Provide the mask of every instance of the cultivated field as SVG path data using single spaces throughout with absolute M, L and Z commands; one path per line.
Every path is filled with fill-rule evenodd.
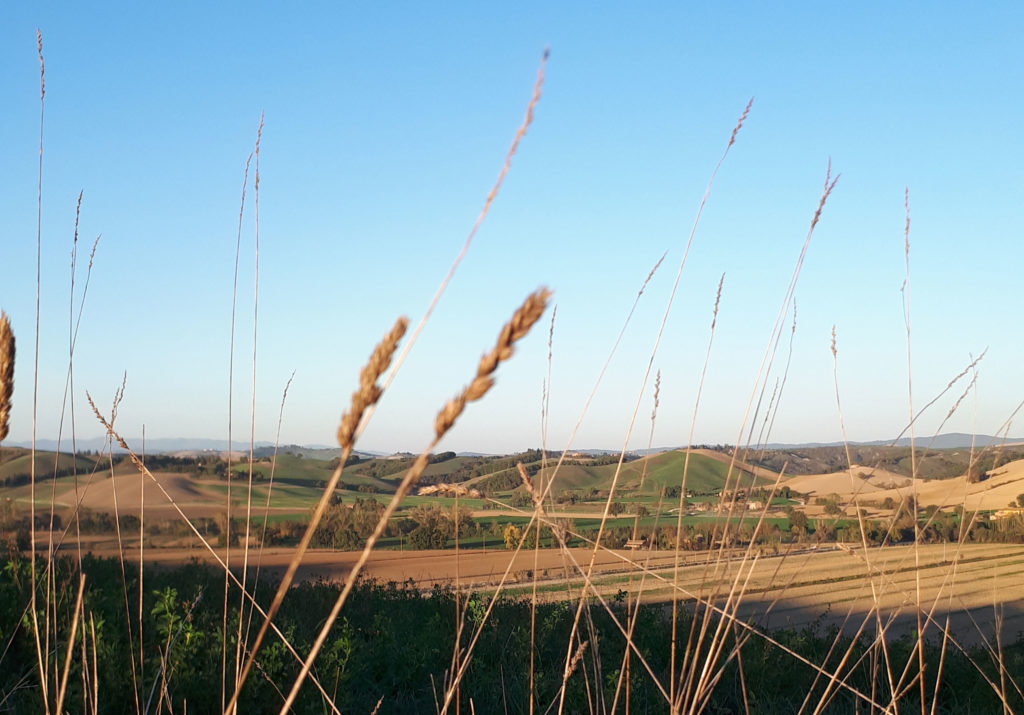
M 678 581 L 674 580 L 675 552 L 652 550 L 600 550 L 594 561 L 593 590 L 607 600 L 622 592 L 648 603 L 670 603 L 674 589 L 683 604 L 707 599 L 724 606 L 733 587 L 741 598 L 736 617 L 765 631 L 781 628 L 835 627 L 852 636 L 863 630 L 871 634 L 879 621 L 890 637 L 907 635 L 917 628 L 917 602 L 922 603 L 923 634 L 938 640 L 947 629 L 955 641 L 968 647 L 993 642 L 997 635 L 1006 643 L 1024 630 L 1024 611 L 1019 598 L 1024 589 L 1024 545 L 936 544 L 863 549 L 831 544 L 744 559 L 742 552 L 688 552 L 681 556 Z M 489 592 L 501 587 L 510 595 L 529 596 L 536 580 L 539 598 L 545 601 L 572 599 L 584 583 L 578 572 L 590 562 L 592 549 L 576 548 L 564 550 L 473 550 L 375 551 L 364 568 L 365 577 L 383 582 L 412 583 L 424 590 L 440 586 Z M 360 552 L 315 550 L 308 551 L 296 576 L 301 580 L 344 582 Z M 148 564 L 171 568 L 194 559 L 215 566 L 216 561 L 205 548 L 149 549 L 144 555 Z M 257 559 L 264 574 L 280 577 L 294 553 L 290 548 L 266 548 Z M 117 557 L 116 543 L 110 538 L 87 544 L 94 555 Z
M 969 511 L 996 510 L 1004 508 L 1013 503 L 1024 490 L 1024 460 L 1017 460 L 996 468 L 984 481 L 970 483 L 965 475 L 947 479 L 917 480 L 881 469 L 855 465 L 845 471 L 826 474 L 796 476 L 786 479 L 782 483 L 799 492 L 818 497 L 837 494 L 843 502 L 853 502 L 855 498 L 866 503 L 876 503 L 891 497 L 897 503 L 915 494 L 921 506 L 933 505 L 947 509 L 959 505 Z

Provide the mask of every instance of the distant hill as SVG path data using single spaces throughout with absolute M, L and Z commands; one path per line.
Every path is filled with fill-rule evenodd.
M 146 438 L 145 449 L 148 454 L 165 453 L 211 451 L 215 452 L 228 451 L 227 439 L 181 438 Z M 76 439 L 75 444 L 78 451 L 104 451 L 107 447 L 107 440 L 103 437 L 92 437 L 94 438 Z M 36 448 L 43 451 L 56 451 L 58 447 L 57 439 L 37 439 Z M 143 438 L 125 436 L 125 440 L 133 450 L 141 451 L 143 446 Z M 240 439 L 232 441 L 232 451 L 248 450 L 248 440 Z M 60 452 L 71 451 L 72 441 L 68 436 L 59 442 Z M 9 445 L 27 448 L 31 447 L 31 442 L 20 442 Z M 255 444 L 260 448 L 273 446 L 271 442 L 260 441 Z M 117 453 L 125 452 L 116 442 L 113 451 Z
M 638 491 L 657 495 L 665 486 L 679 486 L 685 468 L 687 476 L 686 489 L 698 492 L 714 492 L 725 487 L 731 460 L 709 450 L 695 450 L 691 452 L 688 467 L 685 450 L 671 450 L 631 460 L 623 464 L 618 480 L 618 489 L 624 492 Z M 563 490 L 595 489 L 602 490 L 610 488 L 617 468 L 617 463 L 595 465 L 579 460 L 567 460 L 556 474 L 554 489 L 556 493 Z M 772 483 L 763 473 L 756 475 L 757 470 L 738 462 L 730 481 L 733 485 L 746 487 Z M 550 466 L 543 474 L 548 477 L 554 470 Z
M 979 449 L 989 445 L 997 446 L 1001 444 L 1012 445 L 1018 445 L 1024 443 L 1024 438 L 1014 438 L 989 435 L 973 435 L 966 433 L 945 433 L 934 437 L 930 435 L 916 435 L 913 441 L 915 447 L 922 448 L 926 447 L 934 449 L 957 449 L 970 448 L 972 444 Z M 785 450 L 824 447 L 843 447 L 845 443 L 841 442 L 823 443 L 819 442 L 805 443 L 769 443 L 763 447 L 770 450 Z M 849 442 L 849 446 L 876 447 L 910 447 L 911 441 L 909 437 L 903 437 L 897 440 L 879 440 L 863 442 Z
M 1024 458 L 1024 448 L 1017 446 L 996 446 L 985 449 L 984 442 L 972 450 L 961 447 L 940 449 L 917 446 L 913 450 L 908 446 L 884 446 L 864 445 L 804 447 L 761 450 L 751 450 L 745 459 L 751 464 L 790 476 L 831 473 L 847 469 L 851 463 L 860 467 L 881 469 L 908 477 L 913 475 L 925 479 L 947 479 L 962 476 L 970 470 L 978 475 L 1010 461 Z
M 276 450 L 279 455 L 290 454 L 310 459 L 316 459 L 328 461 L 341 456 L 341 447 L 309 446 L 303 446 L 292 444 L 278 446 Z M 258 458 L 265 458 L 273 456 L 276 448 L 272 445 L 257 446 L 253 455 Z M 383 453 L 357 450 L 352 453 L 362 459 L 369 459 L 386 456 Z M 242 451 L 247 451 L 247 448 Z
M 39 480 L 75 473 L 87 474 L 93 468 L 94 462 L 87 458 L 81 457 L 73 458 L 71 454 L 37 451 L 35 457 L 35 472 Z M 0 448 L 0 486 L 17 486 L 28 482 L 32 469 L 32 458 L 31 451 L 18 447 Z
M 989 435 L 972 435 L 964 433 L 947 433 L 935 437 L 920 435 L 914 439 L 915 446 L 937 449 L 959 449 L 971 447 L 972 441 L 978 447 L 1002 444 L 1011 445 L 1024 444 L 1024 438 L 1005 438 Z M 226 452 L 228 447 L 227 439 L 193 438 L 146 438 L 146 453 Z M 315 444 L 303 445 L 290 444 L 278 446 L 279 453 L 288 452 L 310 458 L 330 460 L 340 455 L 340 449 L 329 445 Z M 760 448 L 771 450 L 787 450 L 826 447 L 843 447 L 843 442 L 807 442 L 803 443 L 770 443 Z M 77 451 L 103 451 L 106 447 L 106 439 L 101 436 L 76 439 Z M 898 440 L 879 440 L 863 442 L 851 442 L 849 446 L 880 447 L 910 447 L 909 437 L 903 437 Z M 685 444 L 647 449 L 629 449 L 628 454 L 635 456 L 651 455 L 685 448 Z M 596 457 L 620 453 L 620 449 L 587 448 L 569 450 L 573 453 Z M 273 454 L 274 443 L 264 440 L 255 442 L 255 456 L 266 457 Z M 365 458 L 383 457 L 406 454 L 401 452 L 380 452 L 369 450 L 359 450 L 355 453 Z M 56 451 L 58 445 L 55 439 L 37 439 L 37 449 L 43 451 Z M 248 452 L 249 442 L 242 436 L 232 442 L 232 452 Z M 504 456 L 468 450 L 459 452 L 457 456 L 487 458 Z M 142 437 L 125 437 L 133 449 L 142 450 Z M 65 436 L 60 443 L 60 452 L 71 452 L 71 439 Z M 30 442 L 8 442 L 3 446 L 30 448 Z M 558 449 L 549 449 L 548 455 L 558 455 Z M 716 449 L 724 449 L 730 445 L 718 445 Z M 115 445 L 114 452 L 124 451 Z
M 978 474 L 1015 459 L 1024 458 L 1024 439 L 949 433 L 915 439 L 916 454 L 912 455 L 908 439 L 854 443 L 771 444 L 766 448 L 739 453 L 749 466 L 740 467 L 750 475 L 766 479 L 782 471 L 788 476 L 830 473 L 844 469 L 851 463 L 868 469 L 875 467 L 906 476 L 913 474 L 926 479 L 948 479 L 966 474 L 969 468 Z M 521 484 L 515 469 L 515 461 L 523 461 L 534 474 L 540 469 L 541 451 L 530 450 L 513 455 L 494 455 L 475 452 L 447 452 L 437 456 L 421 479 L 421 484 L 470 481 L 478 488 L 505 491 Z M 679 482 L 685 452 L 677 449 L 633 450 L 627 453 L 620 484 L 649 491 Z M 611 483 L 620 450 L 572 449 L 558 474 L 558 489 L 606 489 Z M 330 446 L 286 444 L 277 448 L 280 477 L 302 483 L 327 479 L 342 450 Z M 359 462 L 345 469 L 344 482 L 388 491 L 416 456 L 408 452 L 382 453 L 359 451 L 352 456 Z M 721 488 L 733 448 L 722 446 L 692 449 L 688 484 L 699 490 Z M 226 457 L 227 440 L 177 438 L 146 440 L 146 455 L 168 455 L 181 458 Z M 75 465 L 70 459 L 70 440 L 62 440 L 61 458 L 54 462 L 54 440 L 39 440 L 36 473 L 42 477 L 92 469 L 95 459 Z M 0 470 L 0 484 L 22 482 L 30 470 L 26 446 L 6 445 L 7 455 L 1 462 L 12 462 Z M 262 440 L 255 447 L 254 456 L 264 470 L 275 451 L 273 444 Z M 102 452 L 105 446 L 102 437 L 76 441 L 80 456 L 85 452 Z M 245 462 L 249 445 L 240 439 L 233 442 L 232 462 Z M 557 451 L 548 451 L 548 465 L 559 456 Z M 141 451 L 141 440 L 129 440 L 129 444 Z M 969 446 L 974 442 L 974 464 Z

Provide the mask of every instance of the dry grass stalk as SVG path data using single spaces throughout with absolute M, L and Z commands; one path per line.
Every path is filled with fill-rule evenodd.
M 754 100 L 752 96 L 734 128 L 729 140 L 728 147 L 731 147 L 735 142 L 737 135 L 748 116 Z
M 821 675 L 828 677 L 832 674 L 821 665 L 800 654 L 756 625 L 740 619 L 731 610 L 717 604 L 709 597 L 687 587 L 677 578 L 669 578 L 657 567 L 634 561 L 629 557 L 596 542 L 578 531 L 566 529 L 564 534 L 596 547 L 602 552 L 638 569 L 641 573 L 673 591 L 682 597 L 693 601 L 696 606 L 704 607 L 735 626 L 742 631 L 757 636 Z M 885 709 L 869 695 L 861 692 L 844 680 L 836 684 L 870 707 L 879 710 Z M 588 588 L 593 588 L 593 581 L 589 579 L 582 565 L 569 552 L 568 556 L 577 575 Z M 595 588 L 595 597 L 621 631 L 626 634 L 614 611 L 608 606 L 607 602 Z M 642 661 L 643 657 L 631 640 L 626 643 Z M 875 571 L 874 576 L 885 577 L 883 573 Z M 554 522 L 544 521 L 547 525 L 554 526 Z M 660 688 L 660 682 L 655 680 L 655 686 Z M 504 578 L 498 586 L 504 587 Z M 505 573 L 511 570 L 511 564 Z M 670 700 L 665 693 L 666 701 Z
M 567 548 L 566 539 L 570 535 L 601 550 L 629 564 L 636 565 L 630 558 L 597 543 L 578 532 L 568 529 L 564 521 L 548 518 L 536 510 L 533 514 L 530 521 L 524 528 L 512 558 L 508 563 L 495 591 L 491 596 L 488 605 L 456 674 L 455 682 L 459 683 L 469 664 L 472 653 L 484 628 L 486 622 L 499 598 L 501 592 L 509 578 L 515 558 L 523 548 L 529 530 L 541 522 L 550 527 L 572 567 L 582 579 L 584 588 L 593 588 L 593 583 L 587 573 Z M 595 587 L 594 596 L 626 640 L 627 647 L 631 649 L 667 702 L 671 702 L 669 695 L 664 689 L 657 676 L 620 622 L 618 616 Z M 649 570 L 647 564 L 641 564 L 640 568 L 648 574 L 676 590 L 685 591 L 675 582 L 670 582 L 655 570 Z M 445 707 L 441 712 L 446 712 L 451 698 L 451 690 L 446 696 Z M 542 499 L 550 488 L 550 482 L 541 497 Z M 569 676 L 570 672 L 563 682 L 563 690 Z M 687 597 L 700 598 L 686 592 Z M 568 658 L 567 665 L 572 661 Z
M 360 385 L 358 390 L 353 393 L 350 409 L 343 415 L 338 429 L 337 438 L 341 447 L 351 449 L 354 444 L 356 431 L 366 409 L 378 401 L 383 389 L 376 384 L 378 379 L 389 366 L 398 343 L 408 329 L 408 319 L 403 316 L 397 319 L 392 329 L 375 348 L 369 360 L 360 373 Z
M 35 335 L 33 378 L 32 435 L 30 471 L 30 524 L 36 524 L 36 437 L 38 406 L 39 356 L 39 344 L 41 313 L 41 230 L 45 97 L 45 68 L 42 47 L 41 31 L 37 28 L 36 34 L 38 55 L 40 67 L 40 100 L 39 147 L 37 193 L 37 237 Z M 47 644 L 41 639 L 37 604 L 38 576 L 36 564 L 37 542 L 36 531 L 33 527 L 30 531 L 30 547 L 32 556 L 30 560 L 31 580 L 32 585 L 30 605 L 32 620 L 32 632 L 35 644 L 36 660 L 45 710 L 48 715 L 51 710 L 49 695 L 50 690 L 49 655 L 49 602 L 47 606 L 47 619 L 44 624 Z M 50 562 L 46 568 L 49 575 Z
M 423 315 L 420 319 L 386 379 L 382 388 L 386 390 L 394 378 L 425 326 L 470 247 L 475 236 L 489 212 L 490 208 L 497 196 L 511 166 L 512 160 L 534 117 L 534 112 L 540 98 L 545 79 L 545 69 L 550 51 L 545 47 L 542 57 L 531 97 L 527 106 L 524 118 L 517 130 L 504 159 L 503 165 L 495 182 L 488 194 L 482 208 L 469 232 L 459 253 L 454 260 Z M 372 415 L 373 406 L 368 409 Z
M 235 340 L 237 307 L 238 279 L 243 220 L 249 171 L 253 155 L 252 151 L 247 158 L 244 169 L 238 222 L 232 292 L 231 321 L 229 335 L 228 397 L 228 426 L 227 473 L 231 475 L 233 435 L 234 369 Z M 226 482 L 225 505 L 225 520 L 226 524 L 225 539 L 226 544 L 225 563 L 230 564 L 231 550 L 232 502 L 232 482 L 230 478 Z M 227 643 L 227 612 L 229 581 L 225 575 L 223 594 L 223 611 L 222 630 L 224 642 Z M 221 704 L 225 698 L 227 671 L 227 648 L 222 648 Z M 257 136 L 257 145 L 262 127 L 262 116 Z M 258 279 L 258 247 L 257 249 L 257 281 Z
M 425 496 L 434 494 L 466 496 L 473 498 L 481 498 L 481 493 L 478 489 L 468 488 L 459 484 L 437 483 L 439 484 L 429 485 L 419 488 L 417 494 L 421 496 Z
M 139 472 L 150 479 L 203 547 L 211 556 L 219 567 L 225 570 L 231 582 L 242 591 L 248 601 L 258 614 L 263 617 L 295 660 L 301 662 L 301 658 L 287 637 L 267 616 L 267 613 L 255 600 L 252 594 L 227 565 L 220 555 L 186 515 L 178 504 L 140 459 L 120 434 L 113 427 L 97 408 L 90 394 L 86 392 L 87 400 L 96 418 L 103 426 L 111 440 L 121 446 L 127 453 L 130 460 Z M 332 707 L 334 712 L 338 712 L 331 699 L 317 679 L 313 678 L 313 683 L 324 697 L 327 704 Z
M 401 502 L 411 489 L 428 464 L 428 456 L 461 413 L 467 402 L 480 399 L 493 384 L 492 375 L 500 362 L 507 360 L 513 355 L 515 342 L 525 337 L 534 323 L 542 316 L 551 293 L 545 288 L 540 288 L 528 297 L 501 331 L 495 348 L 481 359 L 475 380 L 443 408 L 435 421 L 435 439 L 419 456 L 402 479 L 368 539 L 358 560 L 349 573 L 342 589 L 306 659 L 302 670 L 296 679 L 281 712 L 288 711 L 336 619 L 378 540 Z M 336 480 L 328 485 L 320 504 L 325 504 Z M 457 686 L 461 679 L 461 669 L 453 683 Z M 453 692 L 449 689 L 446 698 L 445 709 Z M 312 522 L 308 534 L 316 527 Z
M 830 161 L 827 167 L 823 190 L 799 255 L 766 348 L 741 424 L 740 431 L 728 470 L 726 484 L 727 488 L 731 475 L 735 474 L 738 484 L 739 476 L 737 464 L 743 442 L 743 434 L 746 429 L 756 399 L 759 406 L 767 385 L 767 374 L 771 370 L 782 332 L 783 321 L 793 299 L 793 295 L 811 239 L 824 207 L 838 180 L 838 176 L 832 178 Z M 687 648 L 680 677 L 687 684 L 685 693 L 693 696 L 685 699 L 691 702 L 698 702 L 713 683 L 704 677 L 711 662 L 711 650 L 705 657 L 701 676 L 697 678 L 698 658 Z M 690 642 L 702 643 L 710 625 L 711 610 L 706 608 L 704 617 L 691 621 Z M 739 575 L 731 587 L 728 595 L 731 600 L 737 595 L 742 596 L 743 590 L 736 590 L 739 585 Z M 722 621 L 715 627 L 712 650 L 717 643 L 722 630 Z M 715 564 L 716 569 L 724 561 L 724 539 Z M 736 505 L 732 503 L 726 518 L 732 518 Z M 676 700 L 683 698 L 684 692 L 676 693 Z M 749 437 L 743 449 L 749 449 Z
M 751 109 L 753 100 L 751 99 L 746 106 L 730 136 L 729 142 L 712 172 L 697 210 L 665 309 L 653 348 L 626 436 L 627 444 L 635 421 L 640 399 L 645 388 L 656 357 L 689 253 L 702 215 L 718 172 L 726 159 L 733 144 Z M 605 528 L 611 503 L 618 480 L 622 463 L 621 459 L 613 479 L 609 494 L 598 530 L 597 544 L 599 544 Z M 572 639 L 576 633 L 585 601 L 586 589 L 583 589 L 576 611 L 568 645 L 571 651 Z M 559 699 L 558 714 L 564 710 L 567 678 L 564 677 Z M 588 570 L 588 578 L 592 571 L 597 552 L 595 547 Z
M 255 163 L 254 192 L 255 203 L 254 220 L 254 282 L 253 305 L 253 340 L 251 370 L 250 403 L 250 430 L 249 463 L 247 479 L 244 538 L 242 577 L 243 584 L 248 582 L 250 532 L 252 508 L 253 457 L 255 448 L 256 390 L 257 380 L 257 351 L 259 292 L 259 249 L 260 243 L 259 198 L 260 171 L 259 166 L 260 150 L 264 117 L 261 111 L 254 151 Z M 242 627 L 243 618 L 239 617 L 236 638 L 236 647 L 234 665 L 236 679 L 241 665 L 243 644 Z M 226 513 L 228 550 L 230 548 L 230 501 Z M 226 675 L 226 669 L 222 674 L 222 704 L 224 701 L 224 694 Z M 244 613 L 245 606 L 244 596 L 239 603 L 240 613 Z M 226 649 L 224 649 L 225 662 L 226 665 Z M 225 581 L 225 594 L 228 585 Z
M 657 411 L 660 404 L 661 371 L 659 369 L 656 374 L 655 386 L 653 398 L 653 404 L 651 416 L 652 430 L 653 432 L 653 425 L 656 421 Z
M 542 496 L 534 487 L 531 479 L 525 467 L 522 462 L 518 462 L 516 466 L 521 480 L 526 490 L 529 494 L 536 508 L 543 514 L 542 500 Z
M 365 410 L 379 399 L 383 391 L 375 382 L 387 368 L 391 361 L 398 342 L 404 334 L 408 325 L 408 318 L 400 316 L 390 331 L 377 345 L 360 374 L 360 389 L 353 393 L 350 410 L 343 415 L 338 434 L 339 442 L 343 448 L 341 458 L 322 494 L 303 536 L 280 583 L 244 665 L 236 679 L 234 692 L 224 710 L 225 713 L 233 712 L 243 685 L 251 669 L 260 646 L 293 580 L 299 565 L 325 512 L 342 474 L 345 462 L 352 451 L 356 432 Z
M 549 494 L 555 479 L 584 420 L 603 380 L 605 374 L 624 336 L 646 287 L 652 277 L 662 263 L 666 254 L 662 255 L 649 273 L 638 292 L 618 334 L 582 408 L 571 431 L 566 444 L 541 491 L 543 499 Z
M 547 373 L 546 379 L 542 383 L 541 421 L 542 429 L 542 466 L 546 468 L 547 460 L 547 441 L 549 410 L 551 375 L 551 371 L 553 351 L 553 339 L 556 315 L 557 315 L 557 305 L 553 306 L 550 324 L 548 340 Z
M 905 211 L 904 243 L 906 268 L 905 278 L 902 289 L 906 335 L 908 410 L 910 418 L 909 431 L 912 494 L 915 504 L 918 503 L 918 466 L 915 446 L 913 385 L 912 378 L 911 306 L 910 287 L 910 245 L 909 241 L 910 229 L 909 189 L 907 186 L 904 197 Z M 914 519 L 914 534 L 915 548 L 913 549 L 915 566 L 918 570 L 915 582 L 915 604 L 917 608 L 917 635 L 916 648 L 919 673 L 924 673 L 925 664 L 924 660 L 923 639 L 924 632 L 921 616 L 921 600 L 919 551 L 917 545 L 920 541 L 920 523 Z M 926 694 L 924 677 L 920 677 L 919 684 L 921 703 L 925 702 Z M 911 667 L 909 658 L 904 673 L 904 678 Z
M 705 357 L 698 384 L 687 442 L 687 446 L 680 486 L 676 528 L 675 557 L 673 575 L 673 582 L 678 583 L 679 577 L 681 542 L 680 537 L 682 533 L 684 508 L 686 501 L 687 482 L 694 434 L 696 427 L 700 404 L 714 342 L 717 320 L 724 283 L 725 274 L 723 272 L 717 288 Z M 678 686 L 676 665 L 678 645 L 677 632 L 679 605 L 679 592 L 673 589 L 670 656 L 670 702 L 676 702 Z M 691 649 L 687 647 L 684 654 L 682 670 L 686 671 L 686 661 Z
M 68 641 L 63 670 L 55 707 L 55 712 L 64 712 L 63 707 L 67 684 L 77 631 L 82 615 L 83 595 L 86 577 L 84 573 L 80 573 L 76 599 L 71 624 L 71 629 Z
M 632 600 L 632 615 L 629 619 L 629 626 L 626 636 L 627 642 L 632 643 L 634 630 L 640 611 L 641 601 L 646 583 L 646 575 L 641 575 L 639 585 L 634 592 L 632 567 L 636 565 L 631 561 L 631 566 L 627 590 L 627 616 L 630 610 Z M 622 659 L 611 711 L 616 712 L 620 696 L 624 689 L 624 700 L 626 713 L 630 710 L 631 683 L 630 672 L 630 648 L 625 648 Z M 660 402 L 661 369 L 656 374 L 651 417 L 651 424 L 647 446 L 648 454 L 652 447 L 658 409 Z M 651 542 L 644 550 L 648 553 L 644 565 L 650 564 L 651 549 L 661 513 L 663 504 L 663 496 L 658 505 L 651 533 Z M 634 518 L 633 530 L 631 538 L 635 540 L 639 538 L 640 516 L 639 511 Z M 643 485 L 650 461 L 645 458 L 639 484 Z M 635 600 L 632 599 L 635 591 Z
M 15 339 L 6 313 L 0 311 L 0 443 L 9 435 L 9 425 L 14 385 Z
M 542 287 L 527 297 L 508 323 L 504 326 L 494 348 L 482 357 L 478 366 L 476 377 L 458 396 L 449 401 L 443 409 L 439 412 L 435 421 L 435 439 L 440 440 L 452 426 L 464 409 L 467 403 L 481 399 L 493 385 L 494 381 L 491 376 L 496 370 L 500 362 L 510 359 L 514 352 L 514 343 L 524 337 L 545 311 L 551 292 L 547 289 Z
M 547 469 L 548 429 L 550 408 L 550 390 L 552 367 L 554 329 L 557 312 L 557 304 L 552 309 L 548 339 L 547 370 L 546 378 L 542 382 L 541 419 L 541 474 Z M 528 698 L 530 715 L 534 714 L 535 700 L 536 649 L 535 645 L 536 625 L 537 587 L 537 578 L 540 542 L 540 526 L 538 522 L 537 529 L 537 538 L 534 545 L 534 574 L 531 603 L 529 690 Z M 539 499 L 534 501 L 539 512 L 542 503 Z M 542 485 L 539 490 L 544 492 Z
M 583 656 L 589 641 L 581 641 L 567 668 L 567 673 L 571 676 L 578 666 Z
M 271 461 L 271 466 L 264 509 L 262 527 L 257 555 L 256 572 L 253 584 L 253 592 L 257 589 L 260 577 L 261 563 L 269 518 L 270 507 L 276 471 L 281 428 L 283 421 L 283 414 L 289 388 L 295 375 L 294 370 L 287 382 L 283 391 L 279 412 L 275 441 L 274 452 Z M 246 643 L 249 636 L 249 627 L 251 623 L 252 611 L 249 612 L 250 624 L 247 624 L 246 633 Z

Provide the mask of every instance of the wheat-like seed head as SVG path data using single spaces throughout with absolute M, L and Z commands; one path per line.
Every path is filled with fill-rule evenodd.
M 833 190 L 839 179 L 839 174 L 834 178 L 831 177 L 831 161 L 829 158 L 826 174 L 823 193 L 820 199 L 819 204 L 814 214 L 810 227 L 811 232 L 816 227 L 828 198 Z M 906 240 L 906 251 L 909 258 L 909 234 L 908 232 Z M 909 219 L 906 228 L 909 231 Z
M 446 404 L 438 414 L 435 423 L 435 433 L 438 440 L 449 430 L 464 409 L 467 402 L 480 400 L 494 384 L 492 376 L 501 361 L 509 360 L 514 352 L 514 343 L 526 336 L 533 325 L 544 314 L 551 292 L 543 287 L 528 296 L 509 322 L 505 324 L 493 349 L 481 358 L 475 379 L 461 393 Z
M 339 444 L 344 448 L 351 448 L 354 443 L 355 433 L 365 410 L 378 401 L 382 393 L 381 388 L 376 384 L 379 377 L 389 366 L 398 343 L 408 327 L 408 319 L 403 316 L 398 318 L 390 332 L 378 343 L 369 360 L 360 373 L 360 388 L 353 393 L 350 409 L 343 416 L 337 433 Z
M 643 294 L 647 286 L 662 263 L 667 256 L 668 251 L 665 251 L 663 254 L 652 268 L 640 288 L 637 295 L 638 299 Z
M 754 99 L 752 96 L 733 130 L 728 143 L 728 147 L 731 147 L 735 142 L 738 133 L 749 115 Z
M 655 386 L 653 400 L 653 405 L 651 417 L 652 424 L 656 419 L 657 411 L 660 404 L 660 395 L 661 373 L 660 368 L 656 375 Z
M 6 438 L 9 432 L 9 423 L 14 383 L 15 339 L 6 313 L 0 311 L 0 443 Z
M 481 494 L 477 489 L 469 488 L 459 484 L 440 483 L 432 485 L 429 485 L 419 488 L 417 494 L 423 496 L 423 495 L 442 494 L 466 496 L 472 498 L 480 498 Z
M 588 644 L 588 641 L 582 641 L 579 645 L 575 653 L 566 670 L 566 679 L 568 679 L 576 669 L 582 659 L 584 653 Z
M 37 28 L 36 32 L 37 44 L 37 49 L 40 67 L 40 99 L 43 100 L 45 96 L 45 79 L 44 61 L 42 47 L 41 31 Z
M 725 273 L 723 273 L 719 282 L 714 305 L 711 326 L 712 332 L 715 329 L 720 305 L 720 300 L 722 295 L 722 291 L 724 283 Z
M 518 462 L 516 466 L 521 480 L 526 490 L 530 496 L 536 509 L 542 514 L 544 514 L 542 499 L 543 495 L 536 490 L 530 477 L 525 467 L 522 462 Z

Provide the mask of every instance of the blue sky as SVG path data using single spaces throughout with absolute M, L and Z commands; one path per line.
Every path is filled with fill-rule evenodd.
M 795 292 L 797 316 L 791 363 L 769 439 L 791 443 L 840 439 L 829 334 L 837 325 L 839 390 L 848 437 L 855 440 L 895 438 L 909 418 L 907 348 L 900 289 L 904 279 L 904 188 L 911 203 L 911 364 L 914 403 L 923 406 L 987 346 L 975 387 L 941 431 L 996 432 L 1024 397 L 1019 272 L 1023 257 L 1021 108 L 1024 10 L 1018 3 L 719 4 L 523 3 L 510 4 L 308 3 L 285 10 L 272 3 L 74 4 L 4 4 L 0 10 L 0 275 L 0 305 L 11 317 L 19 343 L 12 442 L 31 439 L 39 105 L 35 29 L 42 30 L 46 69 L 38 435 L 57 436 L 68 360 L 71 249 L 76 196 L 83 191 L 76 301 L 80 299 L 88 247 L 101 234 L 74 357 L 75 428 L 81 438 L 102 433 L 84 402 L 85 389 L 107 406 L 126 372 L 128 384 L 117 422 L 132 436 L 226 438 L 231 292 L 243 167 L 265 112 L 260 168 L 258 330 L 255 401 L 255 437 L 273 440 L 284 384 L 295 370 L 281 429 L 282 442 L 330 444 L 363 362 L 399 313 L 418 321 L 473 223 L 525 111 L 544 47 L 551 49 L 542 99 L 499 197 L 449 288 L 360 442 L 362 449 L 418 451 L 430 441 L 434 413 L 463 386 L 517 304 L 539 284 L 553 288 L 558 308 L 551 366 L 549 448 L 564 448 L 642 281 L 666 251 L 572 445 L 581 448 L 621 448 L 637 401 L 640 406 L 630 447 L 648 445 L 654 381 L 643 378 L 698 203 L 738 116 L 751 96 L 754 106 L 711 191 L 653 365 L 663 376 L 653 443 L 664 447 L 687 442 L 719 276 L 726 282 L 693 441 L 725 443 L 738 440 L 773 326 L 818 200 L 828 160 L 841 177 L 815 232 Z M 547 316 L 499 371 L 497 387 L 460 420 L 441 448 L 501 453 L 541 445 L 541 396 L 547 371 Z M 235 440 L 248 438 L 252 376 L 255 215 L 251 182 L 242 233 L 235 371 Z M 965 386 L 962 381 L 920 419 L 917 435 L 934 433 Z M 786 365 L 788 326 L 767 381 L 766 402 Z

